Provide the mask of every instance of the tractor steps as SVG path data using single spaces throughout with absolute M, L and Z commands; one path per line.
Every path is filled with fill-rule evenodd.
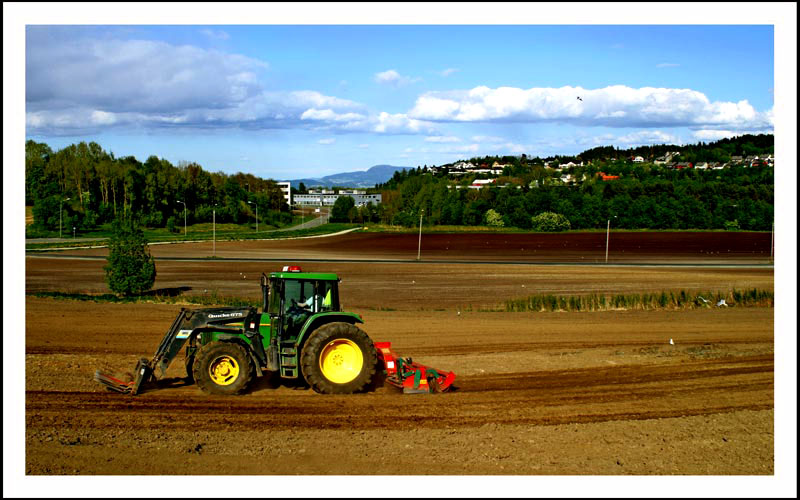
M 297 350 L 294 344 L 282 346 L 280 350 L 280 372 L 282 377 L 289 378 L 297 378 L 299 374 Z

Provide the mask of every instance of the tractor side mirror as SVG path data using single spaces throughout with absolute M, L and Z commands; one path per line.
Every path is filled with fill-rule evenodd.
M 267 276 L 263 272 L 260 279 L 262 291 L 262 313 L 267 311 L 268 309 L 269 284 Z

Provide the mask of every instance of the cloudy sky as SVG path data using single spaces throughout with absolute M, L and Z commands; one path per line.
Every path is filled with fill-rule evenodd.
M 25 30 L 25 130 L 27 138 L 45 142 L 57 149 L 74 142 L 94 140 L 118 156 L 133 155 L 142 160 L 153 153 L 172 162 L 195 161 L 211 171 L 243 171 L 274 178 L 315 177 L 382 164 L 411 166 L 440 164 L 483 154 L 573 155 L 592 147 L 709 141 L 744 133 L 773 132 L 773 27 L 769 25 L 618 26 L 342 25 L 112 25 L 78 26 L 28 25 Z

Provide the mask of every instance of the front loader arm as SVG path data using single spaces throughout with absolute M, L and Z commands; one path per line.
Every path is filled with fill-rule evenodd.
M 96 370 L 94 379 L 98 382 L 117 392 L 138 394 L 142 384 L 154 378 L 159 379 L 164 377 L 168 368 L 186 342 L 198 328 L 211 327 L 221 330 L 225 330 L 225 324 L 235 321 L 243 321 L 252 311 L 248 309 L 235 309 L 225 308 L 215 309 L 193 310 L 182 308 L 163 338 L 160 343 L 152 359 L 142 358 L 138 361 L 135 369 L 134 380 L 129 382 L 120 380 Z

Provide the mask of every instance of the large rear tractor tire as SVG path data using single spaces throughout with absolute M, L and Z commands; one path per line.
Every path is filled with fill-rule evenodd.
M 245 390 L 252 378 L 253 368 L 248 354 L 245 349 L 237 344 L 228 342 L 214 342 L 203 347 L 197 352 L 192 369 L 194 380 L 201 389 L 208 393 L 218 395 L 233 395 L 238 394 Z
M 315 392 L 326 394 L 350 394 L 364 391 L 374 378 L 376 372 L 377 354 L 372 341 L 364 331 L 349 323 L 333 322 L 322 326 L 314 331 L 305 343 L 301 353 L 301 366 L 304 378 Z

